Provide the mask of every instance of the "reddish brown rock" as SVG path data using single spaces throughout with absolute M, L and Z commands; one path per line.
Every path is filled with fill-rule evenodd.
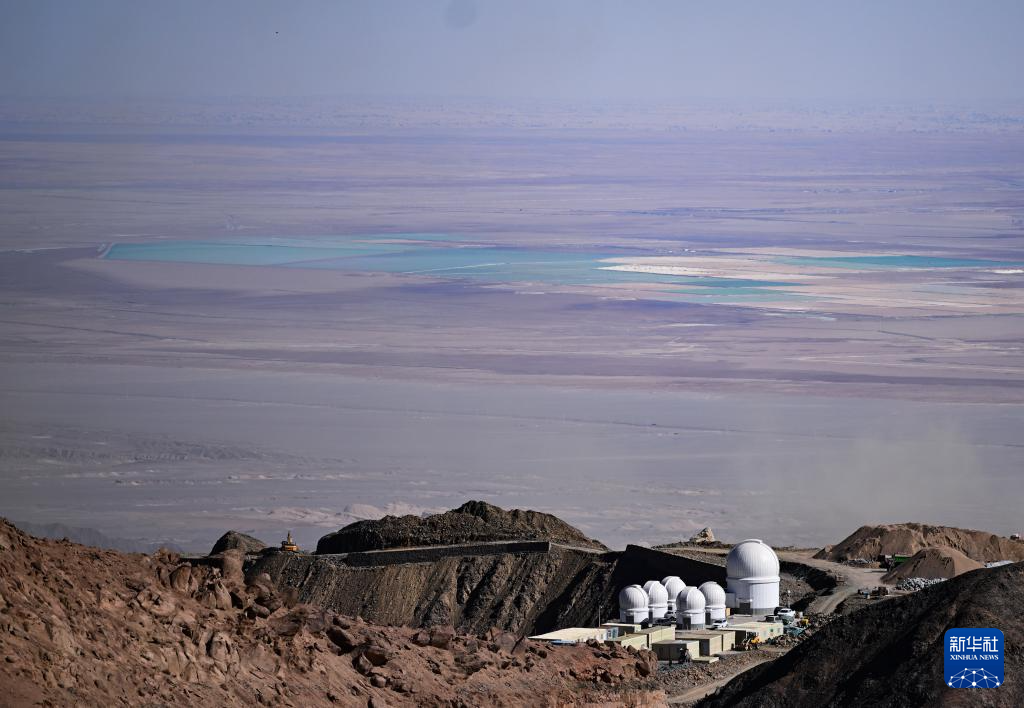
M 589 646 L 538 648 L 498 631 L 485 641 L 459 635 L 449 626 L 426 631 L 370 625 L 356 618 L 340 617 L 308 605 L 283 606 L 266 577 L 253 579 L 243 596 L 278 604 L 272 613 L 260 602 L 237 608 L 244 591 L 228 589 L 223 570 L 201 565 L 185 566 L 168 553 L 148 558 L 35 539 L 0 521 L 0 606 L 0 683 L 4 688 L 0 704 L 14 707 L 36 705 L 212 705 L 234 707 L 264 704 L 301 706 L 538 705 L 631 704 L 657 705 L 641 675 L 654 661 L 649 652 L 622 652 L 622 658 L 603 658 Z

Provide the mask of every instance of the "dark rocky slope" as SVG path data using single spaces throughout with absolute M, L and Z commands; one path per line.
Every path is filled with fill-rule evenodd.
M 511 543 L 495 547 L 457 549 L 456 553 L 444 548 L 366 553 L 345 557 L 268 553 L 247 567 L 247 575 L 268 573 L 280 588 L 297 587 L 301 601 L 319 604 L 341 613 L 360 616 L 379 624 L 421 626 L 451 624 L 466 632 L 480 632 L 492 627 L 527 635 L 567 626 L 590 626 L 617 613 L 617 592 L 625 585 L 676 574 L 689 583 L 725 580 L 725 567 L 632 545 L 622 552 L 594 552 L 539 543 Z
M 992 569 L 976 570 L 910 595 L 884 601 L 832 622 L 785 656 L 745 673 L 699 704 L 703 708 L 724 708 L 728 706 L 807 708 L 834 706 L 912 707 L 917 706 L 1024 706 L 1024 620 L 1020 617 L 1024 601 L 1024 563 Z M 952 627 L 995 627 L 1005 632 L 1005 685 L 992 689 L 949 689 L 943 680 L 944 632 Z
M 320 539 L 316 550 L 317 554 L 342 553 L 385 549 L 516 540 L 541 540 L 565 545 L 607 550 L 604 545 L 582 534 L 579 530 L 550 514 L 527 510 L 506 510 L 482 501 L 469 501 L 456 509 L 426 517 L 409 515 L 400 517 L 388 516 L 381 519 L 358 521 Z

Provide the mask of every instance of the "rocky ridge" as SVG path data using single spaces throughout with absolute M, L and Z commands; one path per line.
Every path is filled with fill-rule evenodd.
M 381 519 L 357 521 L 321 538 L 316 549 L 317 554 L 333 554 L 399 548 L 492 542 L 514 540 L 536 540 L 599 550 L 608 550 L 604 545 L 584 535 L 577 529 L 553 515 L 530 510 L 506 510 L 482 501 L 470 501 L 455 509 L 426 517 L 408 515 L 399 517 L 387 516 Z
M 267 573 L 280 588 L 295 587 L 301 599 L 348 615 L 359 615 L 375 623 L 413 626 L 454 625 L 462 631 L 479 634 L 493 625 L 525 636 L 568 626 L 590 626 L 617 613 L 617 593 L 625 585 L 677 574 L 690 584 L 712 580 L 725 583 L 725 567 L 632 545 L 624 551 L 605 553 L 540 544 L 543 548 L 524 551 L 512 542 L 507 547 L 461 549 L 453 555 L 448 548 L 352 554 L 346 557 L 267 552 L 247 567 L 247 574 Z
M 0 520 L 0 685 L 5 686 L 0 705 L 198 705 L 371 706 L 580 705 L 585 704 L 658 705 L 664 698 L 647 679 L 657 667 L 651 652 L 593 646 L 545 647 L 495 629 L 476 637 L 457 634 L 452 627 L 439 626 L 428 630 L 378 626 L 300 602 L 294 590 L 279 592 L 266 574 L 244 578 L 242 552 L 236 549 L 201 564 L 183 563 L 175 554 L 131 555 L 31 537 Z
M 873 560 L 880 555 L 913 554 L 928 547 L 946 547 L 951 548 L 980 563 L 1003 560 L 1024 561 L 1024 542 L 981 531 L 916 523 L 904 523 L 861 527 L 839 543 L 822 549 L 814 558 L 842 562 L 857 559 Z

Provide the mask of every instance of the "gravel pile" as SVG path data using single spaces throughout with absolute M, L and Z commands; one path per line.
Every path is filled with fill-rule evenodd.
M 938 578 L 933 578 L 911 577 L 903 580 L 894 587 L 901 591 L 917 591 L 939 583 L 944 582 L 944 579 Z
M 750 651 L 749 652 L 721 654 L 718 662 L 710 664 L 699 662 L 690 662 L 668 666 L 662 664 L 654 678 L 657 686 L 672 695 L 700 685 L 705 685 L 734 674 L 765 660 L 766 651 Z

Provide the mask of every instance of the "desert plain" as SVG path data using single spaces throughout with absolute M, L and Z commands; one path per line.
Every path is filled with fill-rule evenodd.
M 228 527 L 273 540 L 291 529 L 303 546 L 355 519 L 448 509 L 471 497 L 554 513 L 611 546 L 672 541 L 708 525 L 725 538 L 763 537 L 776 544 L 819 545 L 863 523 L 913 519 L 1012 534 L 1024 497 L 1024 124 L 1017 114 L 946 110 L 823 111 L 541 106 L 526 112 L 466 101 L 442 106 L 393 103 L 94 106 L 39 103 L 0 112 L 0 515 L 18 521 L 95 529 L 113 538 L 203 551 Z

